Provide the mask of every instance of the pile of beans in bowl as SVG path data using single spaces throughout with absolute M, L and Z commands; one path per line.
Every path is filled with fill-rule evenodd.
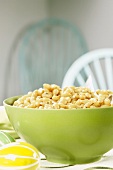
M 84 108 L 82 109 L 89 108 L 98 108 L 109 107 L 113 106 L 113 102 L 112 100 L 113 96 L 113 92 L 109 90 L 101 90 L 91 91 L 89 88 L 85 87 L 78 87 L 72 86 L 66 87 L 62 89 L 60 86 L 53 84 L 43 84 L 43 88 L 41 88 L 37 89 L 32 92 L 28 92 L 27 94 L 20 97 L 19 99 L 14 102 L 13 106 L 17 107 L 26 108 L 45 109 L 77 109 Z

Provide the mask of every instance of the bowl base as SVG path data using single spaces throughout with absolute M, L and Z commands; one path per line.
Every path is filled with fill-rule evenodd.
M 113 170 L 113 163 L 112 159 L 113 161 L 113 156 L 109 155 L 105 156 L 107 155 L 104 156 L 103 155 L 99 161 L 98 160 L 94 162 L 87 164 L 76 164 L 75 166 L 73 165 L 72 169 L 76 169 L 76 170 L 80 169 L 89 170 Z M 48 168 L 46 169 L 54 169 L 59 168 L 57 169 L 61 168 L 62 170 L 62 168 L 71 166 L 72 165 L 65 165 L 57 163 L 53 163 L 48 161 L 45 159 L 41 159 L 41 160 L 40 164 L 42 169 L 44 168 L 44 169 Z
M 43 168 L 63 168 L 71 166 L 72 165 L 66 164 L 57 163 L 51 162 L 49 161 L 44 158 L 43 157 L 40 161 L 40 167 Z
M 55 168 L 58 167 L 64 167 L 73 166 L 79 164 L 86 164 L 95 162 L 101 159 L 101 156 L 97 156 L 99 157 L 87 158 L 79 158 L 75 160 L 60 160 L 62 159 L 58 160 L 53 160 L 53 158 L 49 157 L 42 159 L 41 160 L 41 161 L 43 165 L 41 166 L 46 166 L 50 167 L 50 166 Z

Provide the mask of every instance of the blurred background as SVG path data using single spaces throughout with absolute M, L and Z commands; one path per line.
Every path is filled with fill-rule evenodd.
M 5 74 L 9 55 L 11 47 L 20 31 L 27 25 L 31 23 L 39 21 L 50 17 L 54 17 L 66 20 L 78 27 L 84 37 L 88 47 L 88 51 L 100 48 L 113 48 L 113 0 L 0 0 L 0 59 L 1 57 L 0 64 L 0 79 L 1 77 L 0 86 L 0 101 L 1 105 L 5 97 L 9 97 L 5 92 L 10 87 L 10 95 L 13 95 L 13 87 L 9 86 L 9 83 L 5 81 L 9 73 Z M 14 86 L 15 85 L 16 81 L 13 81 Z M 10 64 L 9 67 L 10 69 Z

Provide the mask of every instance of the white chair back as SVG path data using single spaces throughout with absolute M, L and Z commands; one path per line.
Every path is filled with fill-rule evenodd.
M 93 81 L 94 89 L 108 89 L 113 90 L 113 49 L 111 48 L 107 48 L 105 49 L 98 49 L 87 53 L 83 55 L 74 62 L 68 70 L 64 77 L 62 85 L 62 87 L 75 85 L 76 86 L 84 86 L 87 79 L 91 74 L 91 76 Z

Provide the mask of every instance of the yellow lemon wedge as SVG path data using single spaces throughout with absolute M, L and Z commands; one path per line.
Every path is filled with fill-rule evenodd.
M 0 156 L 0 166 L 10 166 L 8 165 L 13 166 L 23 166 L 32 164 L 36 162 L 38 160 L 31 157 L 20 157 L 9 154 L 9 155 L 4 156 Z
M 39 160 L 31 157 L 22 157 L 11 155 L 10 154 L 5 156 L 0 156 L 0 170 L 39 170 L 40 166 L 39 165 Z
M 38 152 L 37 148 L 30 144 L 26 142 L 20 141 L 22 142 L 18 142 L 19 144 L 27 146 L 35 151 L 37 155 L 38 158 L 39 156 L 39 150 Z
M 39 154 L 37 150 L 36 151 L 36 147 L 35 149 L 32 145 L 25 143 L 18 142 L 20 143 L 16 142 L 12 142 L 14 143 L 7 144 L 1 147 L 0 148 L 0 155 L 15 154 L 13 155 L 24 156 L 28 156 L 36 158 L 39 157 Z
M 14 142 L 12 143 L 11 143 L 4 145 L 0 147 L 0 170 L 5 168 L 7 167 L 11 169 L 12 170 L 14 169 L 15 170 L 19 168 L 19 169 L 23 169 L 36 170 L 39 166 L 39 153 L 37 149 L 33 146 L 30 144 L 26 142 Z M 34 168 L 31 168 L 32 167 Z

